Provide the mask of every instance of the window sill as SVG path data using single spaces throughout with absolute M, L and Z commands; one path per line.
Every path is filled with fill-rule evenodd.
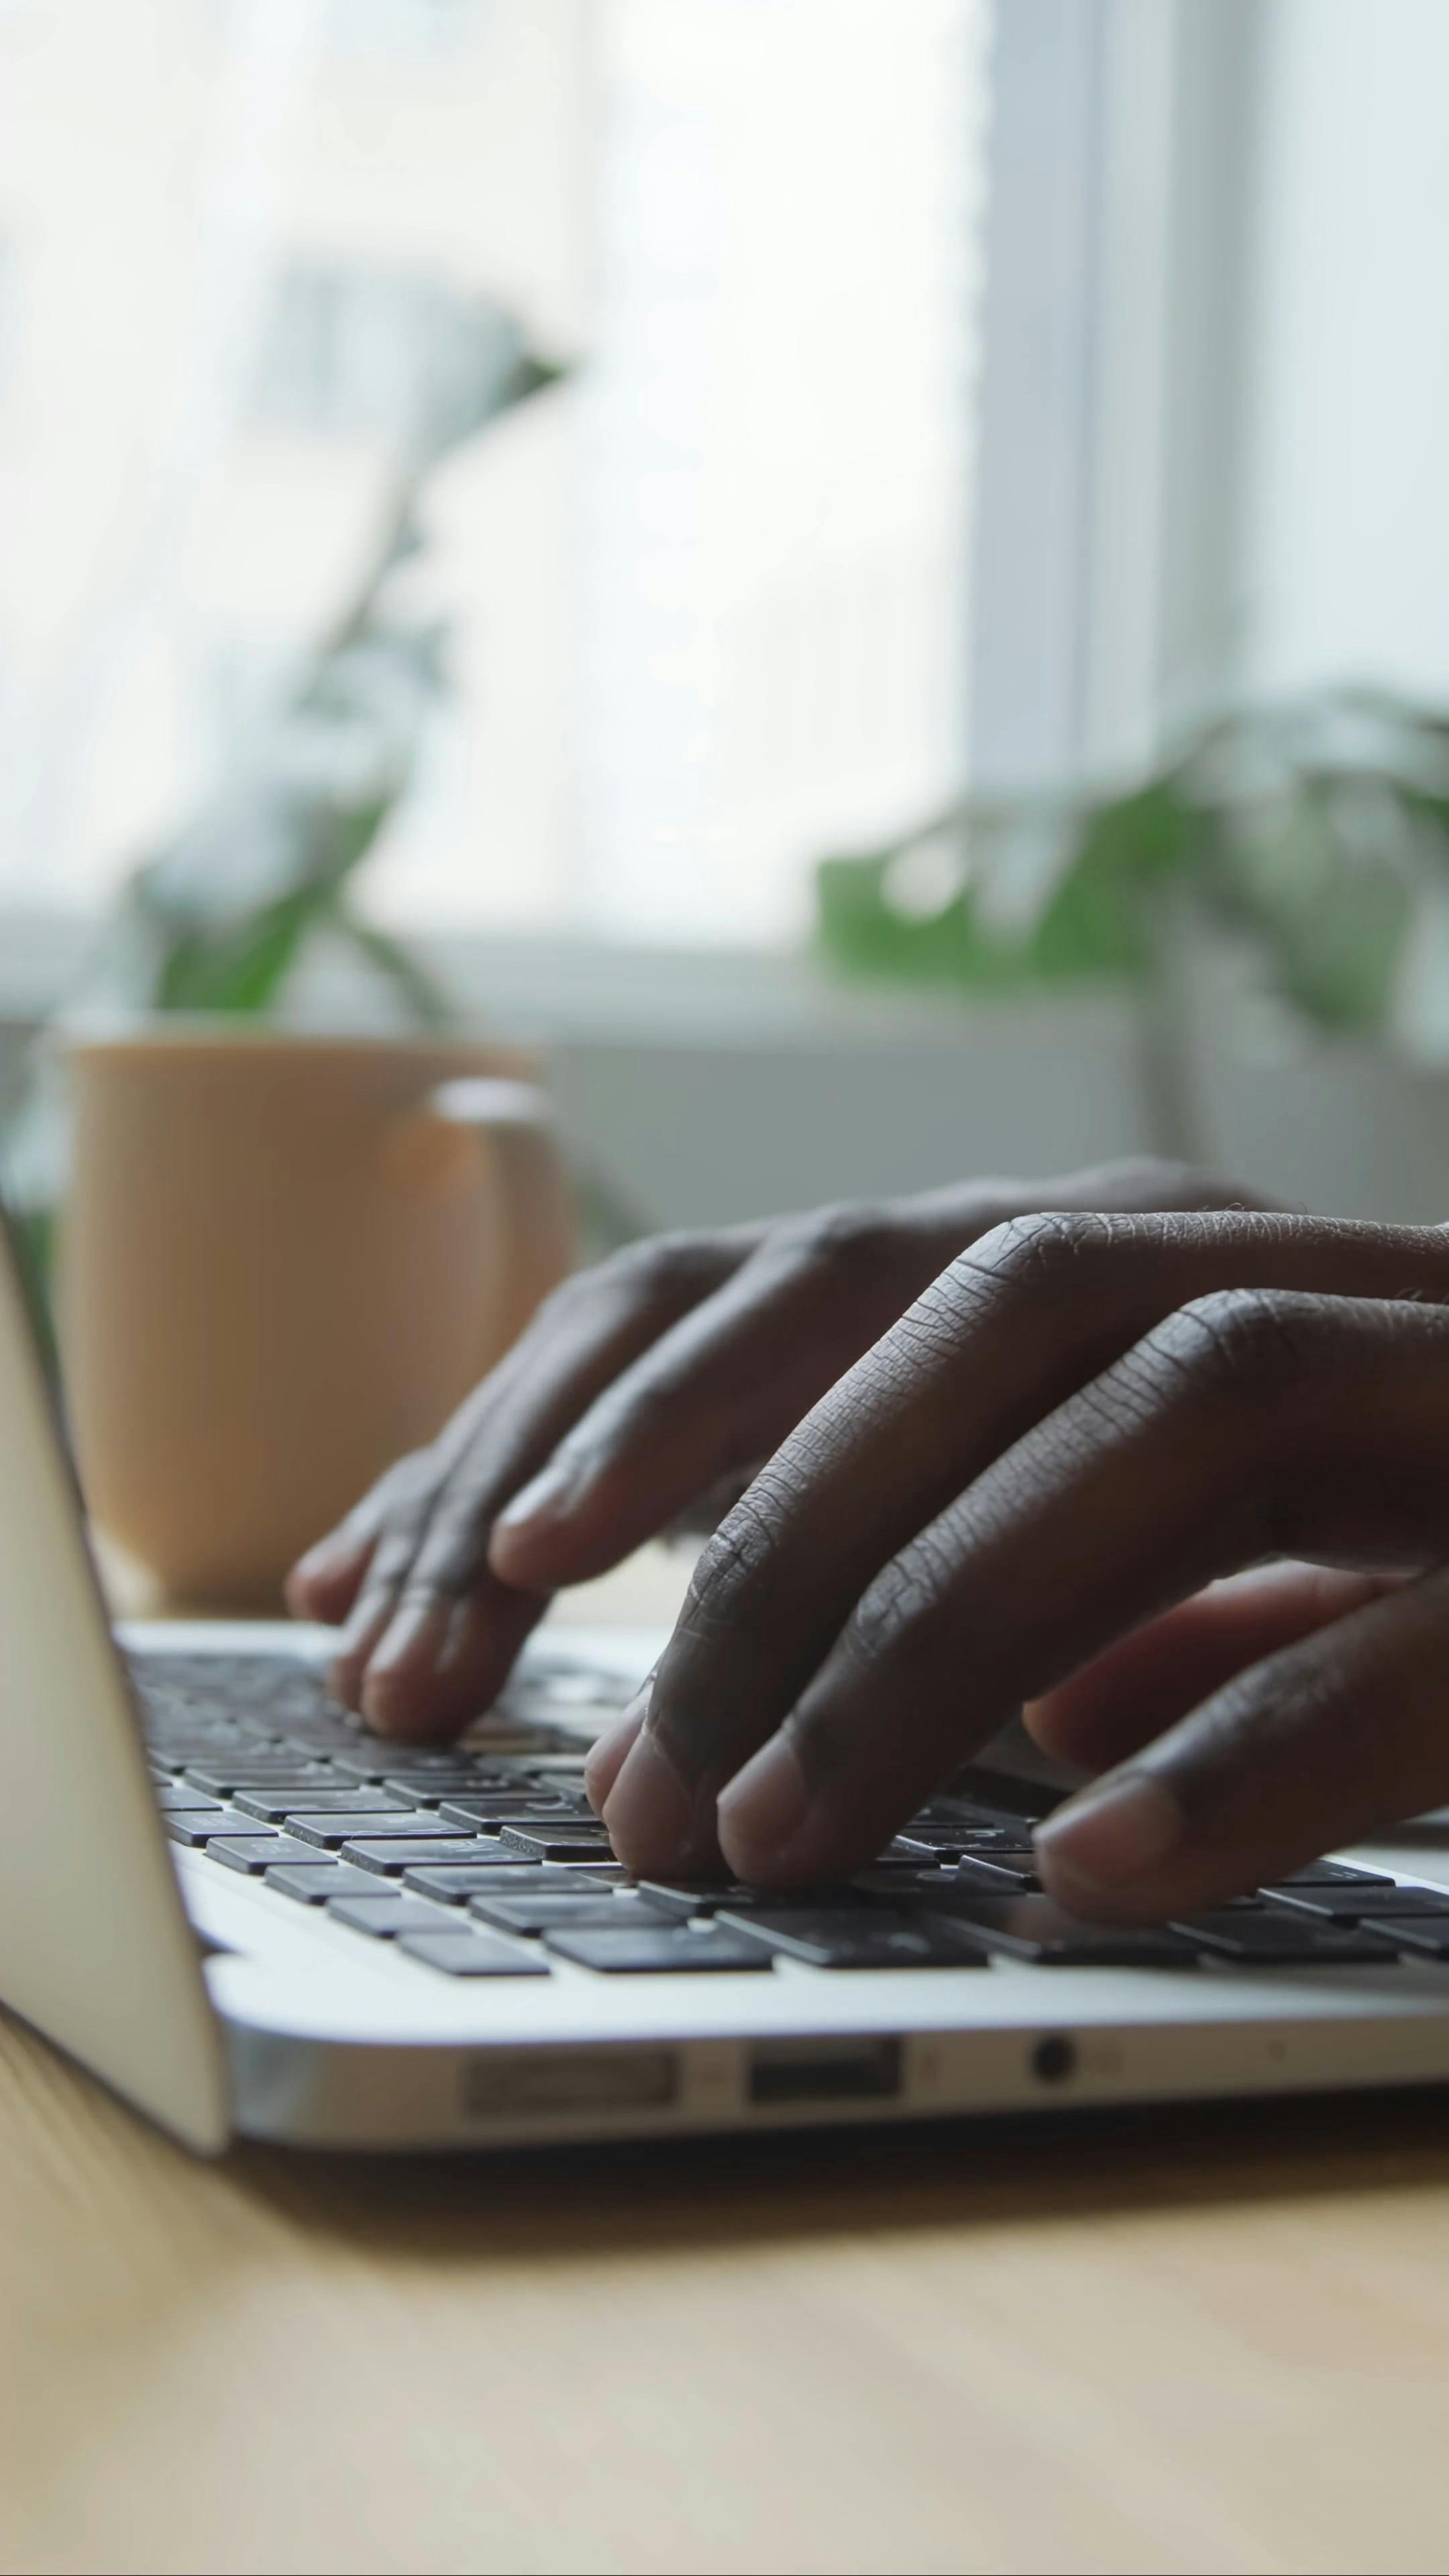
M 509 1040 L 545 1046 L 775 1047 L 856 1044 L 972 1047 L 1009 1026 L 1018 1044 L 1035 1030 L 1045 1046 L 1131 1039 L 1138 1020 L 1131 994 L 1078 992 L 985 1000 L 835 979 L 809 956 L 759 950 L 677 949 L 501 931 L 419 939 L 419 951 L 453 993 L 467 1021 Z M 0 1020 L 24 1024 L 44 1020 L 78 987 L 98 937 L 94 918 L 0 909 Z M 329 968 L 308 978 L 305 1015 L 323 1025 L 358 1025 L 371 989 Z

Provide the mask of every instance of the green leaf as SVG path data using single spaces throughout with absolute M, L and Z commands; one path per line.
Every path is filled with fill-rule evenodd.
M 54 1315 L 54 1285 L 59 1219 L 54 1206 L 22 1203 L 9 1208 L 10 1233 L 20 1272 L 22 1289 L 46 1375 L 53 1389 L 59 1390 L 60 1358 Z
M 450 994 L 410 949 L 342 908 L 335 914 L 335 926 L 397 994 L 412 1021 L 421 1029 L 442 1034 L 457 1026 L 457 1014 Z

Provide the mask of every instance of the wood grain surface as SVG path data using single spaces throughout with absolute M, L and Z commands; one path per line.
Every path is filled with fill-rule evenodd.
M 241 2150 L 216 2169 L 192 2163 L 11 2024 L 0 2039 L 0 2564 L 28 2570 L 1439 2570 L 1449 2557 L 1444 2430 L 1449 2374 L 1449 2099 L 1420 2097 L 1026 2124 L 388 2164 Z
M 0 2567 L 9 2571 L 791 2571 L 1443 2570 L 1449 2553 L 1449 2093 L 908 2130 L 393 2163 L 239 2150 L 216 2168 L 193 2163 L 13 2023 L 0 2022 Z

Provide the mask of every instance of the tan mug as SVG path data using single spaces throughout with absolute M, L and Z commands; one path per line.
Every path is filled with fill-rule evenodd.
M 275 1606 L 283 1572 L 396 1457 L 430 1438 L 572 1263 L 573 1229 L 568 1189 L 545 1098 L 518 1057 L 481 1046 L 337 1039 L 180 1020 L 67 1044 L 73 1152 L 61 1237 L 58 1309 L 68 1408 L 88 1503 L 98 1527 L 175 1602 Z

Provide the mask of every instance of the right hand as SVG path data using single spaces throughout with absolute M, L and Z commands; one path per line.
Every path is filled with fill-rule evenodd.
M 907 1309 L 950 1260 L 990 1229 L 1015 1216 L 1052 1210 L 1144 1212 L 1243 1206 L 1246 1194 L 1182 1166 L 1142 1160 L 1033 1184 L 988 1180 L 876 1206 L 832 1206 L 807 1216 L 644 1241 L 564 1283 L 431 1446 L 401 1461 L 292 1571 L 286 1593 L 297 1616 L 346 1625 L 333 1672 L 333 1689 L 384 1735 L 451 1737 L 492 1702 L 554 1588 L 594 1577 L 686 1518 L 708 1528 L 823 1394 Z

